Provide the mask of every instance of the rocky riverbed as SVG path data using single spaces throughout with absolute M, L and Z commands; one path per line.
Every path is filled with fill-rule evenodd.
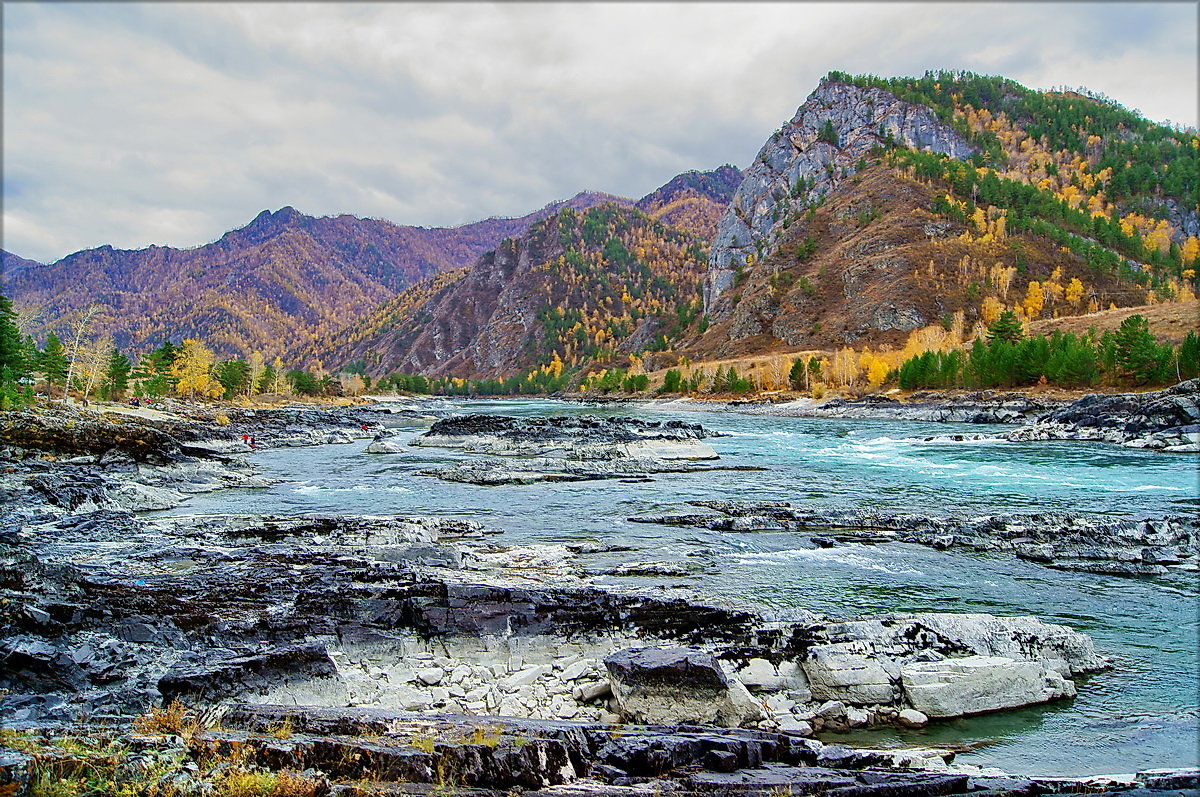
M 1090 440 L 1175 453 L 1200 453 L 1200 380 L 1191 380 L 1163 390 L 1111 395 L 1089 395 L 1070 401 L 1012 392 L 984 391 L 963 394 L 919 391 L 901 400 L 885 395 L 870 395 L 856 399 L 833 399 L 822 401 L 807 399 L 777 401 L 769 397 L 714 404 L 681 399 L 661 403 L 675 409 L 718 409 L 726 411 L 786 417 L 839 418 L 1019 425 L 1018 429 L 1000 435 L 1009 440 Z
M 1111 666 L 1086 635 L 1035 618 L 924 612 L 841 618 L 799 611 L 776 621 L 677 589 L 596 588 L 594 557 L 614 548 L 594 545 L 501 545 L 480 522 L 427 515 L 141 516 L 149 494 L 169 504 L 195 490 L 254 484 L 257 476 L 236 452 L 244 429 L 254 429 L 260 446 L 365 438 L 377 433 L 360 410 L 201 419 L 126 419 L 61 408 L 48 412 L 5 414 L 0 502 L 0 699 L 0 779 L 33 794 L 55 779 L 102 778 L 113 794 L 121 784 L 166 794 L 205 794 L 257 778 L 280 794 L 401 794 L 473 790 L 495 793 L 820 793 L 860 795 L 1125 791 L 1174 794 L 1198 784 L 1196 773 L 1149 773 L 1089 781 L 1015 778 L 956 765 L 949 750 L 858 751 L 814 736 L 876 725 L 914 727 L 944 719 L 1069 698 L 1086 685 L 1079 677 Z M 477 418 L 436 426 L 424 441 L 473 447 L 481 429 L 489 451 L 514 449 L 534 458 L 610 461 L 606 450 L 696 453 L 707 431 L 689 424 L 599 423 L 508 424 Z M 670 563 L 625 563 L 626 572 L 661 569 Z
M 692 505 L 711 511 L 633 517 L 634 522 L 692 526 L 727 532 L 788 531 L 804 534 L 814 547 L 908 541 L 942 550 L 960 548 L 971 551 L 1006 551 L 1024 559 L 1054 568 L 1112 575 L 1141 576 L 1165 574 L 1169 568 L 1200 570 L 1200 525 L 1194 517 L 1182 516 L 1136 520 L 1113 519 L 1068 513 L 1016 514 L 969 518 L 847 510 L 812 511 L 777 502 L 692 501 Z
M 35 517 L 5 533 L 1 574 L 6 610 L 0 707 L 14 729 L 43 731 L 96 722 L 123 728 L 152 707 L 178 701 L 224 729 L 288 724 L 299 738 L 269 741 L 202 733 L 188 741 L 187 755 L 238 739 L 259 761 L 335 779 L 344 774 L 318 751 L 363 745 L 346 726 L 370 716 L 394 733 L 374 754 L 431 783 L 436 759 L 412 757 L 414 728 L 440 727 L 444 739 L 469 736 L 476 726 L 580 739 L 614 726 L 628 739 L 621 755 L 581 746 L 570 768 L 541 766 L 542 755 L 510 761 L 512 784 L 485 767 L 472 784 L 502 790 L 521 783 L 543 786 L 589 778 L 617 786 L 679 771 L 741 772 L 749 784 L 781 777 L 796 786 L 825 783 L 834 771 L 838 785 L 859 784 L 861 768 L 908 764 L 878 778 L 893 787 L 954 770 L 948 751 L 855 752 L 805 739 L 816 732 L 892 723 L 907 725 L 1073 696 L 1077 676 L 1110 666 L 1084 635 L 1034 619 L 933 613 L 838 620 L 817 616 L 784 623 L 686 598 L 605 591 L 586 586 L 532 588 L 558 565 L 520 550 L 489 545 L 479 524 L 439 518 L 209 516 L 152 520 L 111 512 Z M 27 777 L 37 759 L 13 753 L 5 760 L 11 778 Z M 770 742 L 771 754 L 738 757 L 746 739 Z M 672 734 L 692 741 L 667 754 L 661 746 Z M 976 770 L 953 781 L 966 791 Z M 464 755 L 461 738 L 446 756 Z M 759 771 L 765 761 L 787 766 Z M 134 734 L 125 743 L 150 744 Z M 723 729 L 752 728 L 751 736 Z
M 643 479 L 655 474 L 737 469 L 750 471 L 754 466 L 730 466 L 710 463 L 721 458 L 704 439 L 717 435 L 699 425 L 673 421 L 659 423 L 624 417 L 575 417 L 523 418 L 478 414 L 436 421 L 429 431 L 412 440 L 408 445 L 456 449 L 492 457 L 465 461 L 447 467 L 428 470 L 423 473 L 448 481 L 481 485 L 526 484 L 551 481 L 584 481 L 604 479 Z M 383 437 L 374 440 L 368 450 L 375 453 L 401 453 L 404 447 Z

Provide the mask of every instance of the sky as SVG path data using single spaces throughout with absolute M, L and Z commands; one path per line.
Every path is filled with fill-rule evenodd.
M 1197 125 L 1197 3 L 1085 3 L 465 3 L 3 3 L 3 249 L 45 263 L 87 247 L 201 246 L 269 209 L 290 205 L 309 215 L 351 214 L 422 226 L 452 226 L 492 216 L 518 216 L 587 189 L 640 198 L 682 171 L 748 163 L 829 70 L 897 76 L 944 68 L 1004 75 L 1034 89 L 1087 86 L 1158 122 Z

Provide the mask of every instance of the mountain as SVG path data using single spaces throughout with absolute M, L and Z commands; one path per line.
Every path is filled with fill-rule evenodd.
M 295 360 L 338 367 L 360 361 L 374 374 L 398 370 L 429 375 L 462 374 L 493 376 L 548 360 L 555 351 L 571 364 L 583 363 L 588 346 L 557 341 L 529 339 L 525 332 L 515 334 L 521 351 L 496 350 L 502 337 L 490 338 L 492 328 L 515 323 L 526 332 L 544 322 L 529 315 L 531 305 L 553 304 L 555 294 L 564 297 L 560 309 L 612 316 L 607 336 L 625 354 L 648 345 L 663 345 L 654 339 L 657 334 L 678 335 L 694 318 L 698 304 L 697 256 L 704 256 L 718 221 L 741 179 L 740 170 L 727 164 L 712 171 L 686 171 L 636 202 L 618 198 L 602 207 L 558 207 L 548 219 L 563 226 L 558 250 L 548 246 L 534 228 L 486 255 L 470 267 L 420 282 L 328 340 L 293 350 Z M 646 307 L 641 300 L 645 293 L 664 303 L 682 303 L 674 320 L 663 317 L 660 307 Z M 608 308 L 601 304 L 625 280 L 630 299 Z M 630 260 L 616 248 L 604 248 L 614 235 L 634 254 Z M 584 318 L 581 328 L 591 336 L 595 322 Z M 524 266 L 511 262 L 514 250 Z M 472 350 L 460 357 L 458 345 Z M 582 225 L 575 235 L 566 231 Z
M 609 203 L 582 212 L 565 208 L 532 225 L 524 235 L 504 241 L 470 267 L 417 284 L 360 323 L 335 336 L 332 345 L 315 354 L 331 367 L 357 363 L 373 374 L 396 372 L 476 378 L 503 377 L 560 361 L 566 366 L 609 362 L 639 352 L 664 348 L 693 322 L 700 309 L 700 286 L 707 260 L 705 239 L 654 219 L 632 206 Z
M 1089 307 L 1128 306 L 1194 295 L 1200 221 L 1197 211 L 1197 135 L 1155 125 L 1101 97 L 1078 93 L 1035 92 L 1003 78 L 944 72 L 917 78 L 886 79 L 832 72 L 763 147 L 742 180 L 717 228 L 705 279 L 706 330 L 682 348 L 693 359 L 787 349 L 899 345 L 912 330 L 937 323 L 967 327 L 991 321 L 1002 309 L 1015 309 L 1023 320 L 1080 313 Z
M 638 201 L 635 207 L 652 218 L 686 230 L 709 242 L 717 232 L 717 226 L 742 179 L 741 171 L 727 163 L 715 170 L 705 172 L 691 171 L 678 175 L 666 184 Z
M 90 326 L 95 333 L 112 335 L 119 347 L 131 352 L 185 337 L 200 337 L 223 356 L 245 356 L 256 349 L 268 357 L 322 339 L 364 315 L 419 280 L 468 265 L 504 239 L 522 233 L 533 223 L 563 209 L 583 210 L 609 201 L 632 206 L 634 201 L 596 192 L 585 192 L 518 218 L 494 218 L 454 228 L 420 228 L 346 215 L 314 218 L 289 207 L 261 213 L 245 227 L 230 231 L 213 243 L 189 249 L 154 246 L 131 251 L 104 246 L 75 253 L 49 265 L 3 253 L 4 293 L 35 319 L 30 331 L 40 338 L 51 329 L 63 334 L 91 306 L 97 307 Z
M 642 287 L 600 238 L 568 245 L 593 268 L 581 272 L 540 228 L 438 282 L 419 285 L 337 339 L 325 363 L 360 362 L 374 374 L 396 370 L 432 375 L 509 376 L 555 357 L 593 370 L 625 365 L 632 354 L 660 364 L 812 349 L 899 350 L 916 330 L 944 327 L 961 341 L 1012 309 L 1023 322 L 1194 296 L 1200 219 L 1197 215 L 1197 139 L 1195 134 L 1156 125 L 1097 95 L 1033 91 L 1003 78 L 946 72 L 893 79 L 830 73 L 787 122 L 770 136 L 748 169 L 683 174 L 620 213 L 624 224 L 683 223 L 710 245 L 703 277 L 703 313 L 695 312 L 692 249 L 659 275 L 672 286 L 673 315 L 660 306 L 632 312 L 624 303 L 606 303 L 623 285 Z M 572 335 L 588 335 L 609 327 L 608 346 L 564 346 Z M 549 219 L 573 230 L 578 220 L 564 213 Z

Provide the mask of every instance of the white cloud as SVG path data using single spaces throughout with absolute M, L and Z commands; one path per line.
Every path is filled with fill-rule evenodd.
M 250 220 L 259 210 L 290 204 L 311 214 L 350 213 L 430 226 L 522 213 L 587 188 L 639 197 L 682 170 L 711 168 L 728 161 L 744 166 L 829 69 L 896 75 L 946 67 L 1000 73 L 1031 86 L 1086 85 L 1154 118 L 1196 124 L 1196 7 L 1174 3 L 952 4 L 775 3 L 745 4 L 598 3 L 594 4 L 21 4 L 4 6 L 4 84 L 5 249 L 46 261 L 88 246 L 196 245 Z

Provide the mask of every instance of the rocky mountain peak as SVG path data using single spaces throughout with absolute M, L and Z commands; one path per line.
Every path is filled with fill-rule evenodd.
M 222 241 L 235 242 L 240 245 L 250 245 L 262 243 L 290 228 L 295 227 L 313 219 L 290 206 L 285 206 L 276 211 L 262 210 L 247 226 L 228 232 L 222 237 Z
M 860 162 L 873 148 L 891 139 L 905 146 L 965 159 L 976 151 L 956 130 L 940 121 L 932 108 L 907 102 L 880 88 L 864 88 L 826 77 L 799 108 L 794 117 L 771 136 L 745 172 L 729 206 L 719 224 L 711 253 L 704 291 L 705 311 L 719 319 L 731 310 L 730 292 L 737 274 L 773 252 L 781 230 L 798 214 L 828 194 L 835 186 L 858 170 Z

